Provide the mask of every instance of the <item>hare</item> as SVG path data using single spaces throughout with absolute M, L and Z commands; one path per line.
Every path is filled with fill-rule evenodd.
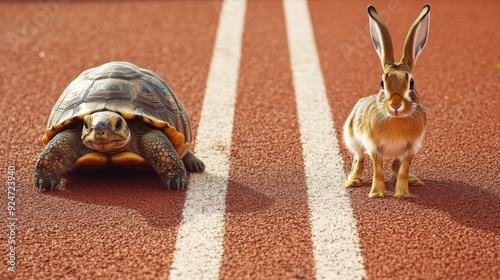
M 391 168 L 397 176 L 395 191 L 395 198 L 406 198 L 410 197 L 408 185 L 416 186 L 425 184 L 409 172 L 409 167 L 413 158 L 421 148 L 426 126 L 426 115 L 425 108 L 420 104 L 411 71 L 428 38 L 430 17 L 430 6 L 426 4 L 408 32 L 405 42 L 401 61 L 395 64 L 391 38 L 388 30 L 373 6 L 368 7 L 371 38 L 376 51 L 379 55 L 384 73 L 381 82 L 381 88 L 378 94 L 365 97 L 359 100 L 346 120 L 343 131 L 345 144 L 354 155 L 351 172 L 343 186 L 348 187 L 361 186 L 363 174 L 365 151 L 370 157 L 373 164 L 373 178 L 369 197 L 383 197 L 385 189 L 383 166 L 383 158 L 393 159 Z

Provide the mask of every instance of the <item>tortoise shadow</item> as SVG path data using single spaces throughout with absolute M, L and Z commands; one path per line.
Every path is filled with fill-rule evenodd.
M 420 187 L 409 187 L 413 198 L 409 202 L 425 208 L 438 210 L 449 214 L 451 218 L 462 225 L 476 229 L 491 232 L 497 235 L 500 235 L 500 198 L 499 194 L 485 189 L 481 187 L 462 182 L 444 181 L 430 181 L 426 180 L 426 186 Z
M 119 168 L 110 168 L 101 170 L 71 172 L 65 175 L 65 178 L 57 189 L 47 194 L 56 198 L 73 200 L 94 205 L 117 207 L 134 210 L 147 220 L 148 225 L 157 228 L 177 227 L 181 222 L 184 204 L 187 191 L 171 191 L 164 188 L 163 183 L 155 172 L 149 171 L 128 170 Z M 228 187 L 237 189 L 240 193 L 240 200 L 247 202 L 235 212 L 242 213 L 261 211 L 273 204 L 273 200 L 267 196 L 253 189 L 234 181 L 228 181 Z M 212 174 L 205 172 L 198 176 L 204 176 L 208 181 L 223 180 Z M 188 182 L 188 189 L 191 187 Z

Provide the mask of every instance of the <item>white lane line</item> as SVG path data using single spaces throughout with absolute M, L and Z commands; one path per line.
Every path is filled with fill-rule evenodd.
M 197 135 L 196 148 L 196 155 L 206 163 L 206 171 L 201 174 L 192 174 L 190 179 L 183 211 L 183 218 L 178 232 L 170 275 L 169 279 L 218 279 L 223 253 L 224 216 L 226 207 L 225 203 L 229 173 L 230 156 L 234 114 L 234 106 L 236 97 L 246 5 L 246 1 L 238 1 L 231 0 L 223 2 L 215 43 Z
M 284 6 L 294 85 L 299 120 L 309 204 L 312 229 L 313 249 L 317 279 L 360 279 L 366 277 L 354 218 L 347 191 L 342 186 L 345 176 L 343 169 L 343 162 L 340 154 L 333 121 L 328 103 L 324 81 L 321 70 L 310 18 L 307 0 L 284 0 Z

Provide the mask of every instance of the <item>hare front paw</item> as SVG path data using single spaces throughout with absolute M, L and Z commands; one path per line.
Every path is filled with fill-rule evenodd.
M 394 197 L 399 198 L 410 198 L 411 196 L 409 192 L 408 183 L 408 181 L 402 180 L 398 180 L 396 183 L 395 192 Z
M 353 187 L 357 187 L 362 186 L 362 179 L 360 178 L 350 178 L 346 180 L 346 181 L 343 185 L 343 187 L 348 188 Z
M 384 197 L 385 187 L 385 186 L 384 182 L 379 182 L 375 181 L 372 183 L 372 187 L 370 191 L 369 196 L 371 198 Z
M 399 198 L 409 198 L 412 196 L 408 193 L 410 192 L 400 192 L 396 191 L 394 197 Z

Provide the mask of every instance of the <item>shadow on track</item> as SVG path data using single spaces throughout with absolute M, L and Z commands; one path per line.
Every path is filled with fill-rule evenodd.
M 147 220 L 148 225 L 153 227 L 162 228 L 178 226 L 182 219 L 182 211 L 184 206 L 186 191 L 170 191 L 165 189 L 161 180 L 156 173 L 149 171 L 128 170 L 119 168 L 109 168 L 100 170 L 71 172 L 67 174 L 59 186 L 54 191 L 46 193 L 56 199 L 69 199 L 94 205 L 116 207 L 135 210 Z M 260 211 L 266 209 L 273 203 L 272 199 L 261 193 L 234 181 L 229 181 L 229 187 L 238 189 L 240 200 L 245 202 L 236 213 L 244 213 Z
M 500 196 L 492 192 L 486 190 L 480 187 L 471 185 L 463 182 L 453 182 L 425 181 L 427 186 L 409 188 L 413 197 L 409 202 L 430 209 L 435 209 L 449 214 L 451 218 L 462 225 L 476 229 L 491 232 L 497 235 L 500 235 Z
M 426 218 L 433 218 L 420 212 L 419 209 L 424 209 L 443 214 L 459 224 L 474 229 L 500 235 L 500 192 L 495 191 L 495 187 L 484 188 L 467 183 L 456 181 L 450 181 L 426 180 L 425 176 L 419 176 L 427 186 L 410 186 L 411 199 L 398 199 L 393 197 L 395 186 L 395 176 L 391 174 L 385 179 L 386 185 L 385 197 L 380 199 L 367 198 L 371 185 L 370 173 L 367 175 L 361 187 L 351 188 L 349 190 L 354 209 L 358 211 L 359 219 L 365 219 L 367 224 L 377 223 L 388 220 L 396 224 L 407 219 Z M 379 222 L 380 214 L 384 217 Z M 378 220 L 371 220 L 376 216 Z

